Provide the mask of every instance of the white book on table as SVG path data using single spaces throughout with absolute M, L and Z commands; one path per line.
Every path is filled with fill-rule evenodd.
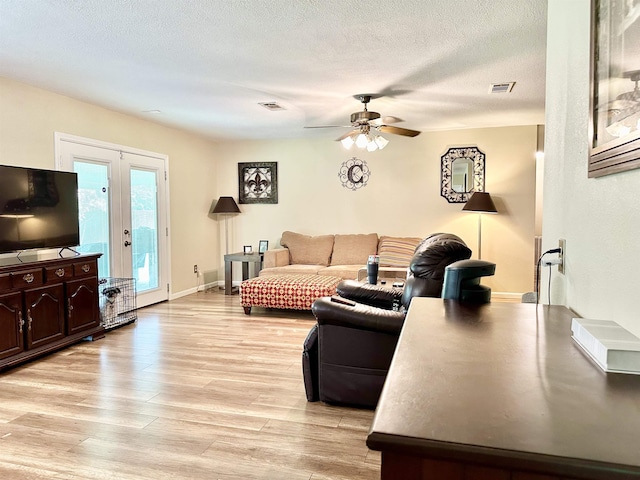
M 573 340 L 606 372 L 640 374 L 640 339 L 617 323 L 609 320 L 598 320 L 579 318 L 573 318 L 571 327 Z

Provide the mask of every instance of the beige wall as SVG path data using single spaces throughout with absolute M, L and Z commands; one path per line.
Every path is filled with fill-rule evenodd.
M 6 79 L 0 77 L 0 163 L 54 169 L 54 132 L 60 132 L 157 152 L 169 155 L 171 258 L 171 290 L 173 294 L 195 288 L 197 279 L 193 272 L 193 264 L 199 264 L 203 270 L 218 269 L 216 223 L 206 217 L 212 198 L 216 196 L 216 144 L 192 134 L 126 115 Z
M 500 214 L 483 216 L 482 258 L 498 263 L 496 276 L 484 282 L 496 292 L 524 292 L 533 290 L 533 256 L 535 177 L 536 126 L 426 132 L 414 139 L 389 135 L 390 143 L 385 150 L 371 153 L 358 150 L 346 151 L 338 142 L 323 140 L 260 141 L 224 142 L 219 145 L 217 188 L 221 195 L 238 196 L 237 162 L 278 162 L 279 201 L 277 205 L 260 204 L 240 205 L 242 213 L 230 219 L 230 251 L 241 251 L 243 245 L 252 245 L 256 250 L 260 239 L 268 239 L 270 248 L 278 247 L 281 234 L 285 229 L 313 235 L 328 233 L 374 233 L 390 235 L 424 236 L 436 232 L 450 232 L 461 236 L 473 250 L 477 249 L 477 215 L 461 212 L 462 204 L 449 204 L 440 194 L 440 158 L 450 146 L 476 145 L 486 154 L 486 190 L 492 194 Z M 343 188 L 338 177 L 340 166 L 354 155 L 367 162 L 372 174 L 367 186 L 355 191 Z M 223 223 L 221 219 L 220 240 L 224 244 Z
M 546 136 L 544 191 L 543 242 L 546 249 L 556 247 L 559 238 L 566 239 L 566 275 L 552 274 L 552 303 L 568 305 L 583 317 L 615 320 L 640 336 L 640 322 L 637 305 L 640 265 L 638 242 L 640 235 L 640 216 L 638 206 L 640 179 L 640 169 L 595 179 L 587 178 L 589 98 L 589 0 L 557 0 L 549 3 L 547 79 Z
M 460 212 L 463 204 L 450 204 L 440 196 L 440 158 L 450 146 L 477 145 L 486 155 L 486 189 L 495 198 L 500 214 L 483 216 L 483 258 L 498 263 L 496 276 L 485 281 L 496 292 L 522 292 L 532 290 L 534 217 L 536 126 L 433 132 L 426 132 L 413 139 L 391 136 L 389 146 L 381 152 L 346 152 L 339 143 L 325 140 L 237 141 L 215 143 L 191 134 L 5 79 L 0 79 L 0 163 L 54 168 L 54 132 L 60 132 L 162 153 L 169 156 L 172 295 L 179 295 L 194 290 L 198 281 L 192 270 L 195 263 L 205 275 L 199 282 L 210 283 L 223 279 L 224 221 L 208 213 L 214 200 L 223 195 L 238 197 L 237 162 L 276 161 L 279 167 L 279 203 L 275 205 L 241 205 L 242 214 L 230 219 L 231 250 L 238 251 L 247 243 L 257 248 L 258 240 L 268 239 L 272 248 L 278 245 L 281 233 L 287 229 L 309 234 L 332 232 L 424 236 L 434 232 L 443 231 L 459 234 L 473 250 L 477 249 L 477 215 Z M 340 165 L 354 155 L 367 162 L 372 173 L 368 185 L 356 192 L 343 188 L 338 178 Z

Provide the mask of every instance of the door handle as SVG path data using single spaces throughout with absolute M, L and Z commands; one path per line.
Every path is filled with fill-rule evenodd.
M 127 247 L 131 245 L 132 243 L 129 241 L 125 241 L 124 244 L 125 247 Z

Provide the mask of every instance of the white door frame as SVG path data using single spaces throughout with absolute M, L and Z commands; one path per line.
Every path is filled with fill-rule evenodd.
M 160 160 L 164 163 L 165 187 L 164 204 L 166 232 L 166 252 L 159 251 L 158 254 L 163 256 L 167 277 L 167 299 L 171 299 L 171 263 L 170 259 L 171 243 L 171 238 L 169 234 L 170 216 L 169 179 L 168 173 L 169 159 L 167 155 L 126 146 L 59 132 L 54 132 L 54 144 L 55 168 L 63 170 L 63 161 L 61 153 L 61 145 L 63 141 L 93 147 L 125 153 L 154 158 Z

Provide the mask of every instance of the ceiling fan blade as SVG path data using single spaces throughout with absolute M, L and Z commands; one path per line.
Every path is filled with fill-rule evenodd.
M 318 128 L 350 128 L 353 126 L 351 125 L 323 125 L 319 126 L 305 126 L 303 127 L 309 129 Z
M 393 116 L 386 116 L 373 120 L 372 119 L 369 123 L 374 126 L 379 126 L 391 123 L 396 123 L 403 122 L 404 120 L 400 118 Z
M 352 135 L 360 132 L 360 130 L 358 128 L 347 133 L 336 139 L 336 141 L 340 141 Z
M 396 134 L 410 137 L 414 137 L 420 134 L 422 132 L 418 131 L 399 127 L 384 125 L 380 125 L 382 126 L 377 127 L 378 130 L 384 133 Z

